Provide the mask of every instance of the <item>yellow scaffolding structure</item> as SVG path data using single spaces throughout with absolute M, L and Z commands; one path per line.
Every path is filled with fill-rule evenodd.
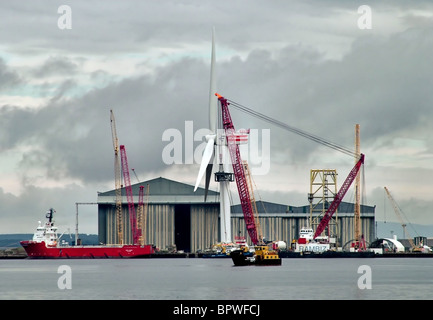
M 310 220 L 309 218 L 310 227 L 316 230 L 326 212 L 338 191 L 337 188 L 337 170 L 333 169 L 312 169 L 310 172 L 310 193 L 308 194 L 308 198 L 310 205 Z M 335 236 L 338 240 L 338 214 L 337 210 L 331 219 L 327 228 L 327 236 Z

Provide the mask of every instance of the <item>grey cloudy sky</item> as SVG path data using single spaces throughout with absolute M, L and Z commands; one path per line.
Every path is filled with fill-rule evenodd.
M 185 121 L 193 121 L 194 131 L 207 126 L 207 113 L 212 27 L 216 29 L 218 91 L 228 98 L 291 125 L 350 148 L 354 146 L 354 125 L 361 125 L 361 151 L 366 154 L 365 173 L 365 204 L 376 205 L 377 219 L 398 221 L 385 197 L 383 187 L 387 186 L 412 223 L 433 224 L 431 186 L 433 180 L 432 107 L 433 4 L 428 1 L 385 1 L 377 2 L 305 0 L 300 1 L 75 1 L 70 4 L 72 29 L 58 28 L 58 9 L 65 1 L 0 1 L 0 233 L 33 232 L 36 223 L 50 206 L 56 208 L 60 227 L 74 229 L 76 202 L 96 202 L 97 192 L 110 190 L 115 186 L 109 109 L 114 111 L 120 143 L 126 146 L 130 168 L 134 168 L 141 181 L 161 176 L 194 185 L 199 166 L 197 163 L 168 165 L 162 160 L 162 153 L 168 142 L 162 140 L 163 131 L 174 128 L 184 133 Z M 256 175 L 255 181 L 262 200 L 302 206 L 307 203 L 310 169 L 337 168 L 341 184 L 354 163 L 353 159 L 233 109 L 232 114 L 236 128 L 270 129 L 270 168 L 266 175 Z M 80 209 L 80 231 L 97 233 L 96 207 Z M 361 5 L 369 5 L 372 11 L 372 29 L 359 29 L 358 22 L 362 15 L 358 10 Z M 236 203 L 236 191 L 233 183 L 232 190 Z

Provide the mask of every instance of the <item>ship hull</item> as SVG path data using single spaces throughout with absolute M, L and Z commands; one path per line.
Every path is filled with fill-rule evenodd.
M 235 266 L 241 266 L 254 265 L 254 263 L 253 254 L 252 254 L 248 252 L 247 253 L 242 250 L 233 250 L 230 254 L 230 256 Z
M 80 259 L 113 258 L 141 258 L 150 257 L 154 252 L 154 247 L 151 245 L 140 245 L 96 246 L 72 246 L 46 247 L 45 242 L 25 241 L 21 241 L 20 243 L 25 250 L 29 258 L 58 259 L 75 259 L 82 258 Z

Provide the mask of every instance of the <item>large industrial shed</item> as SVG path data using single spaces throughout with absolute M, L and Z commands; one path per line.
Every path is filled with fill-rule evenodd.
M 187 252 L 195 252 L 198 248 L 208 247 L 218 242 L 219 214 L 219 193 L 209 189 L 206 202 L 204 202 L 205 189 L 199 187 L 194 193 L 194 186 L 167 179 L 161 177 L 132 185 L 135 206 L 138 207 L 138 198 L 140 186 L 149 187 L 149 193 L 146 197 L 147 209 L 144 237 L 147 244 L 153 244 L 158 248 L 163 249 L 176 245 L 177 250 L 183 250 Z M 98 194 L 98 225 L 99 243 L 118 243 L 115 210 L 115 203 L 116 197 L 115 190 Z M 128 204 L 125 189 L 122 187 L 122 206 L 124 230 L 124 243 L 132 243 L 130 228 Z
M 153 244 L 161 250 L 176 245 L 177 250 L 183 250 L 187 252 L 194 252 L 208 248 L 219 241 L 219 193 L 209 190 L 205 203 L 204 199 L 205 189 L 199 187 L 194 193 L 194 186 L 161 177 L 132 185 L 135 205 L 137 209 L 140 186 L 148 187 L 149 193 L 145 198 L 147 205 L 146 225 L 144 235 L 146 244 Z M 308 220 L 310 209 L 309 205 L 300 207 L 257 201 L 260 225 L 263 235 L 268 240 L 282 240 L 288 242 L 298 237 L 299 231 L 305 225 Z M 115 210 L 116 195 L 114 190 L 98 193 L 98 224 L 99 242 L 107 244 L 118 243 Z M 353 238 L 354 205 L 343 202 L 336 213 L 340 247 Z M 361 206 L 361 222 L 362 230 L 367 242 L 374 241 L 374 207 Z M 231 213 L 232 240 L 238 236 L 246 236 L 246 230 L 242 212 L 240 205 L 232 205 Z M 130 229 L 128 203 L 124 188 L 122 188 L 122 204 L 124 231 L 124 243 L 132 243 Z

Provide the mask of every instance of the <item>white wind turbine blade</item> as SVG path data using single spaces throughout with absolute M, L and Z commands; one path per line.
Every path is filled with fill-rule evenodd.
M 208 141 L 204 151 L 203 154 L 199 172 L 196 182 L 194 190 L 194 192 L 196 191 L 202 179 L 208 165 L 212 157 L 214 150 L 215 135 L 214 137 L 213 135 L 208 137 Z
M 207 195 L 208 189 L 213 166 L 213 157 L 215 150 L 215 143 L 217 128 L 217 124 L 218 110 L 217 112 L 218 100 L 215 95 L 216 91 L 216 72 L 215 67 L 216 63 L 215 46 L 215 28 L 213 28 L 212 33 L 212 41 L 211 64 L 210 80 L 209 97 L 209 128 L 213 135 L 208 136 L 207 139 L 208 141 L 203 154 L 199 172 L 195 186 L 194 192 L 196 191 L 204 175 L 206 174 L 205 191 L 205 202 Z
M 213 155 L 206 169 L 205 182 L 205 191 L 204 200 L 206 203 L 209 187 L 209 186 L 213 169 L 214 156 Z
M 210 83 L 209 98 L 209 128 L 212 133 L 215 134 L 217 129 L 217 120 L 218 114 L 217 110 L 218 100 L 215 94 L 217 92 L 216 83 L 216 71 L 215 42 L 215 28 L 213 28 L 212 33 L 212 43 L 211 66 Z

